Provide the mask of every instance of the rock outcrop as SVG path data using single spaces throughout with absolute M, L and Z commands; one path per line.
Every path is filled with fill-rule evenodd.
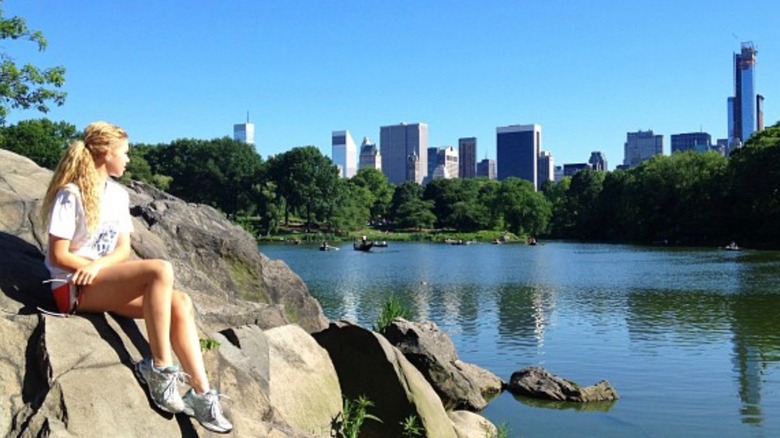
M 400 350 L 404 355 L 425 377 L 440 397 L 448 410 L 460 409 L 472 411 L 479 411 L 485 408 L 490 400 L 501 392 L 505 384 L 499 377 L 475 365 L 463 362 L 458 357 L 457 352 L 450 338 L 432 322 L 411 322 L 401 318 L 395 318 L 383 333 L 390 343 Z
M 0 357 L 0 436 L 209 436 L 208 432 L 186 416 L 166 414 L 154 409 L 131 371 L 131 363 L 148 354 L 143 323 L 105 314 L 60 318 L 40 315 L 36 307 L 53 310 L 50 289 L 41 282 L 49 276 L 42 259 L 47 237 L 38 213 L 51 173 L 25 158 L 0 149 Z M 201 337 L 217 339 L 221 346 L 204 354 L 211 383 L 232 398 L 223 404 L 235 424 L 234 436 L 250 437 L 265 436 L 294 437 L 314 436 L 286 421 L 284 415 L 270 402 L 270 343 L 262 331 L 294 322 L 307 331 L 321 330 L 328 323 L 319 306 L 299 277 L 282 262 L 270 260 L 258 252 L 254 239 L 211 207 L 190 204 L 140 183 L 128 186 L 135 231 L 132 235 L 132 246 L 139 258 L 158 257 L 171 261 L 177 271 L 176 287 L 189 293 L 196 307 Z
M 550 373 L 540 367 L 527 367 L 512 374 L 507 388 L 513 393 L 530 397 L 559 401 L 567 401 L 579 403 L 616 400 L 620 397 L 617 392 L 607 381 L 603 380 L 592 386 L 583 387 L 573 382 Z
M 392 438 L 403 436 L 402 421 L 411 416 L 415 417 L 425 429 L 428 437 L 447 438 L 455 438 L 456 434 L 452 424 L 441 402 L 430 385 L 416 368 L 395 348 L 382 335 L 347 322 L 339 322 L 330 324 L 328 329 L 313 334 L 314 338 L 328 351 L 338 374 L 344 396 L 353 400 L 365 395 L 375 406 L 368 412 L 379 417 L 382 422 L 366 421 L 361 430 L 361 437 L 370 438 Z
M 332 436 L 334 424 L 338 424 L 344 398 L 354 400 L 363 394 L 376 405 L 369 411 L 383 422 L 365 421 L 361 437 L 401 437 L 401 422 L 413 415 L 429 437 L 493 436 L 494 427 L 487 420 L 469 412 L 447 412 L 433 388 L 404 355 L 380 334 L 349 324 L 328 324 L 317 301 L 310 295 L 304 283 L 283 262 L 271 260 L 258 252 L 254 239 L 212 207 L 190 204 L 141 183 L 131 183 L 128 188 L 135 230 L 131 243 L 137 258 L 166 258 L 176 270 L 176 288 L 189 293 L 194 303 L 201 337 L 211 341 L 204 357 L 210 383 L 229 397 L 222 405 L 235 426 L 232 437 L 302 438 Z M 43 436 L 61 437 L 214 436 L 184 414 L 172 415 L 157 410 L 133 375 L 132 364 L 149 354 L 143 322 L 108 314 L 76 315 L 66 318 L 43 315 L 37 308 L 54 310 L 50 289 L 41 282 L 49 276 L 42 262 L 47 237 L 37 212 L 51 174 L 25 158 L 0 149 L 0 436 L 27 438 Z M 457 367 L 468 375 L 467 363 Z M 490 374 L 476 368 L 472 374 Z M 477 383 L 478 392 L 489 384 Z

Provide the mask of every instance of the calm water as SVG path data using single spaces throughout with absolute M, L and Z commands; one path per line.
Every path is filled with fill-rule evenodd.
M 271 258 L 284 260 L 305 281 L 330 319 L 346 318 L 371 328 L 387 295 L 396 294 L 414 311 L 417 320 L 433 320 L 452 337 L 462 360 L 480 365 L 508 381 L 512 372 L 529 365 L 539 365 L 556 374 L 587 386 L 605 378 L 617 389 L 622 398 L 614 403 L 587 405 L 546 403 L 513 396 L 505 391 L 482 412 L 496 424 L 506 423 L 512 437 L 586 436 L 590 437 L 743 436 L 780 436 L 780 252 L 698 250 L 552 242 L 537 246 L 477 244 L 466 246 L 390 242 L 390 246 L 362 254 L 344 243 L 340 251 L 320 252 L 316 246 L 262 245 L 260 250 Z

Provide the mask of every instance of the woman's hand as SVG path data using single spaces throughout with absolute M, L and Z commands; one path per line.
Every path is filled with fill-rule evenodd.
M 79 286 L 91 285 L 104 265 L 101 258 L 93 261 L 86 265 L 74 271 L 71 278 L 71 282 Z

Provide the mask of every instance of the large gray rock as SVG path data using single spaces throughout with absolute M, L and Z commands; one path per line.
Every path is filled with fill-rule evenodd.
M 254 238 L 215 209 L 207 206 L 187 203 L 143 183 L 133 182 L 128 187 L 135 231 L 132 235 L 132 247 L 139 258 L 164 258 L 173 264 L 176 274 L 176 287 L 189 293 L 198 311 L 200 325 L 206 333 L 232 326 L 255 324 L 264 329 L 295 322 L 310 333 L 327 327 L 327 321 L 318 302 L 310 294 L 302 280 L 281 261 L 272 261 L 260 253 Z M 46 288 L 40 282 L 49 275 L 41 262 L 47 239 L 38 212 L 51 175 L 50 171 L 39 167 L 29 159 L 0 149 L 0 291 L 0 308 L 12 313 L 34 313 L 37 306 L 52 308 L 53 304 Z
M 456 432 L 438 396 L 422 375 L 404 356 L 400 351 L 392 346 L 383 336 L 347 322 L 331 323 L 328 329 L 313 334 L 314 338 L 327 350 L 337 371 L 344 397 L 352 401 L 363 395 L 374 404 L 374 408 L 368 408 L 369 413 L 378 416 L 382 422 L 366 420 L 359 435 L 363 438 L 396 438 L 404 435 L 400 422 L 413 415 L 425 430 L 425 437 L 456 438 Z
M 489 438 L 498 436 L 498 428 L 487 419 L 473 412 L 460 410 L 447 412 L 452 422 L 458 438 Z
M 584 402 L 610 401 L 619 399 L 618 393 L 607 381 L 603 380 L 592 386 L 583 387 L 573 382 L 550 373 L 539 367 L 527 367 L 512 374 L 508 388 L 513 393 L 530 397 L 559 401 Z
M 473 411 L 480 411 L 485 408 L 490 400 L 502 391 L 505 384 L 501 379 L 492 373 L 475 365 L 463 362 L 458 358 L 456 350 L 450 338 L 432 322 L 411 322 L 401 318 L 395 318 L 383 333 L 390 343 L 400 350 L 411 363 L 417 367 L 440 396 L 446 409 L 451 410 L 463 409 Z
M 120 436 L 208 436 L 212 435 L 184 415 L 170 416 L 153 408 L 142 387 L 135 379 L 129 364 L 149 354 L 142 323 L 104 314 L 58 318 L 39 315 L 36 307 L 53 308 L 50 290 L 40 282 L 49 276 L 42 262 L 46 239 L 38 211 L 51 173 L 25 158 L 0 149 L 0 436 L 19 437 Z M 267 340 L 258 326 L 243 327 L 247 322 L 268 328 L 296 322 L 311 332 L 327 325 L 319 305 L 299 278 L 281 262 L 272 261 L 258 253 L 254 239 L 209 207 L 191 205 L 147 187 L 133 184 L 130 190 L 135 229 L 131 245 L 140 257 L 165 257 L 179 270 L 176 287 L 191 294 L 197 310 L 200 330 L 220 342 L 220 347 L 205 354 L 211 384 L 231 397 L 223 403 L 235 426 L 233 437 L 307 437 L 312 436 L 288 423 L 270 403 L 269 392 L 271 354 Z M 217 332 L 231 326 L 242 326 L 236 329 Z
M 285 422 L 300 430 L 319 436 L 330 437 L 334 420 L 340 416 L 342 409 L 342 395 L 336 371 L 327 351 L 320 346 L 312 337 L 296 325 L 287 325 L 265 331 L 270 349 L 270 397 L 272 405 L 278 410 Z

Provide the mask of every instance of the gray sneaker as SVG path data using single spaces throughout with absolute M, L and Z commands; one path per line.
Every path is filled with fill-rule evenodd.
M 231 422 L 224 416 L 219 399 L 220 395 L 213 389 L 203 394 L 197 394 L 192 388 L 185 393 L 183 399 L 185 407 L 183 412 L 188 415 L 196 418 L 203 427 L 213 432 L 220 433 L 229 433 L 233 428 Z
M 183 376 L 178 367 L 174 365 L 161 369 L 154 367 L 152 358 L 146 358 L 135 364 L 134 369 L 136 375 L 140 381 L 146 384 L 150 397 L 159 408 L 164 411 L 175 414 L 183 411 L 185 406 L 177 387 L 178 381 L 182 380 Z

